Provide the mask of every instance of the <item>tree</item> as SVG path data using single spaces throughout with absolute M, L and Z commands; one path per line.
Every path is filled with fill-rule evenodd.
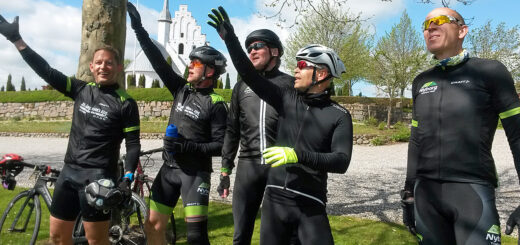
M 499 23 L 494 29 L 490 20 L 484 25 L 473 30 L 468 35 L 468 39 L 470 48 L 469 49 L 471 55 L 476 57 L 497 60 L 503 63 L 511 73 L 515 81 L 520 81 L 520 39 L 519 26 L 514 26 L 508 30 L 504 22 Z
M 293 70 L 296 65 L 295 57 L 298 50 L 307 45 L 313 43 L 317 43 L 322 44 L 336 51 L 344 63 L 347 69 L 346 73 L 342 75 L 341 79 L 334 82 L 338 85 L 348 84 L 349 92 L 354 83 L 368 76 L 369 70 L 366 64 L 370 62 L 370 49 L 373 37 L 369 33 L 359 22 L 339 22 L 333 25 L 327 22 L 322 20 L 323 16 L 334 16 L 328 18 L 349 19 L 350 14 L 332 6 L 326 5 L 320 5 L 316 11 L 311 13 L 301 22 L 296 31 L 289 38 L 286 44 L 284 59 L 286 65 L 286 69 Z M 351 95 L 350 91 L 347 95 Z
M 24 77 L 22 77 L 21 85 L 20 90 L 21 91 L 26 91 L 26 85 Z
M 125 71 L 132 62 L 132 60 L 128 59 L 124 59 L 123 64 L 123 71 Z
M 82 11 L 82 31 L 81 48 L 77 74 L 77 78 L 84 81 L 90 82 L 94 81 L 89 68 L 94 52 L 97 48 L 109 45 L 118 50 L 120 55 L 118 62 L 124 64 L 123 62 L 126 32 L 126 0 L 98 1 L 100 0 L 84 0 Z M 117 78 L 117 81 L 121 87 L 124 87 L 124 74 L 121 72 Z
M 146 76 L 145 78 L 144 74 L 141 74 L 139 77 L 138 83 L 138 87 L 141 88 L 145 88 L 146 80 Z
M 229 73 L 227 73 L 226 76 L 226 80 L 225 89 L 231 89 L 231 88 L 230 85 L 231 87 L 230 82 Z
M 10 73 L 8 76 L 8 78 L 6 86 L 6 91 L 16 91 L 16 90 L 13 84 L 12 83 L 12 77 Z
M 389 97 L 389 101 L 387 123 L 387 127 L 390 127 L 392 112 L 393 99 L 399 96 L 403 97 L 405 89 L 410 86 L 413 80 L 426 64 L 427 55 L 419 34 L 412 25 L 410 19 L 405 10 L 402 15 L 399 23 L 393 26 L 390 33 L 386 33 L 377 43 L 373 56 L 373 61 L 371 65 L 372 72 L 369 81 Z
M 135 75 L 129 74 L 127 77 L 127 88 L 135 88 L 136 86 L 136 82 Z
M 183 76 L 184 79 L 187 80 L 189 73 L 189 68 L 190 67 L 186 66 Z
M 160 88 L 160 81 L 156 79 L 155 78 L 152 82 L 151 88 Z
M 5 87 L 2 85 L 0 88 L 0 92 L 4 92 L 5 91 Z
M 171 56 L 168 56 L 166 62 L 167 60 L 167 62 L 171 67 L 172 63 L 172 59 Z

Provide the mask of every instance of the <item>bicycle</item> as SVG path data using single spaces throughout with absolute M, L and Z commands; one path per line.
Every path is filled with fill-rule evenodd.
M 42 197 L 48 209 L 51 204 L 52 198 L 47 185 L 55 183 L 60 171 L 52 168 L 46 165 L 37 165 L 24 162 L 22 157 L 15 154 L 6 154 L 0 161 L 0 175 L 4 188 L 10 190 L 14 190 L 16 183 L 15 177 L 26 167 L 33 168 L 33 173 L 37 178 L 35 185 L 30 189 L 23 191 L 18 194 L 9 202 L 0 219 L 0 237 L 6 242 L 13 242 L 16 244 L 34 244 L 38 236 L 41 219 L 41 206 L 39 197 Z

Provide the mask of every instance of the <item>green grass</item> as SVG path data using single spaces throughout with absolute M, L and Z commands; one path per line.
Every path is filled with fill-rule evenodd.
M 0 121 L 0 132 L 10 132 L 33 133 L 70 133 L 71 121 L 16 121 L 10 120 L 12 121 Z M 165 130 L 167 125 L 167 121 L 141 121 L 141 132 L 146 133 L 163 133 Z

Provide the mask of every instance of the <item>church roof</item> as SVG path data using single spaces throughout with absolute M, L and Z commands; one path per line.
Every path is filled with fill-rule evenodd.
M 125 74 L 127 72 L 131 72 L 135 70 L 136 73 L 145 72 L 153 72 L 155 73 L 151 64 L 146 56 L 142 50 L 141 48 L 137 53 L 136 55 L 136 59 L 129 64 L 125 70 Z M 164 46 L 163 46 L 157 41 L 152 39 L 152 41 L 155 45 L 160 51 L 166 61 L 168 56 L 169 58 L 169 55 Z M 180 72 L 178 67 L 172 62 L 172 67 L 174 71 L 178 74 L 182 75 Z M 134 64 L 135 62 L 135 66 L 134 68 Z
M 171 23 L 172 22 L 171 19 L 172 19 L 171 16 L 169 9 L 169 0 L 165 0 L 163 8 L 160 14 L 159 20 L 162 21 L 167 21 Z

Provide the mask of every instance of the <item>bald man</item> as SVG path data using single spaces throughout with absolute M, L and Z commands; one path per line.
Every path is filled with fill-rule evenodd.
M 498 178 L 491 152 L 491 146 L 499 118 L 506 132 L 513 155 L 516 169 L 520 173 L 520 101 L 515 91 L 513 78 L 504 65 L 497 61 L 472 57 L 463 47 L 463 42 L 468 32 L 468 28 L 460 14 L 450 8 L 437 8 L 428 14 L 423 25 L 423 33 L 428 51 L 433 54 L 432 67 L 417 76 L 412 85 L 413 102 L 412 127 L 409 145 L 407 174 L 404 189 L 401 193 L 403 210 L 403 222 L 418 239 L 421 244 L 464 244 L 479 245 L 500 244 L 500 224 L 495 202 L 495 189 L 498 185 Z M 508 222 L 508 233 L 520 218 L 520 209 L 516 210 Z

